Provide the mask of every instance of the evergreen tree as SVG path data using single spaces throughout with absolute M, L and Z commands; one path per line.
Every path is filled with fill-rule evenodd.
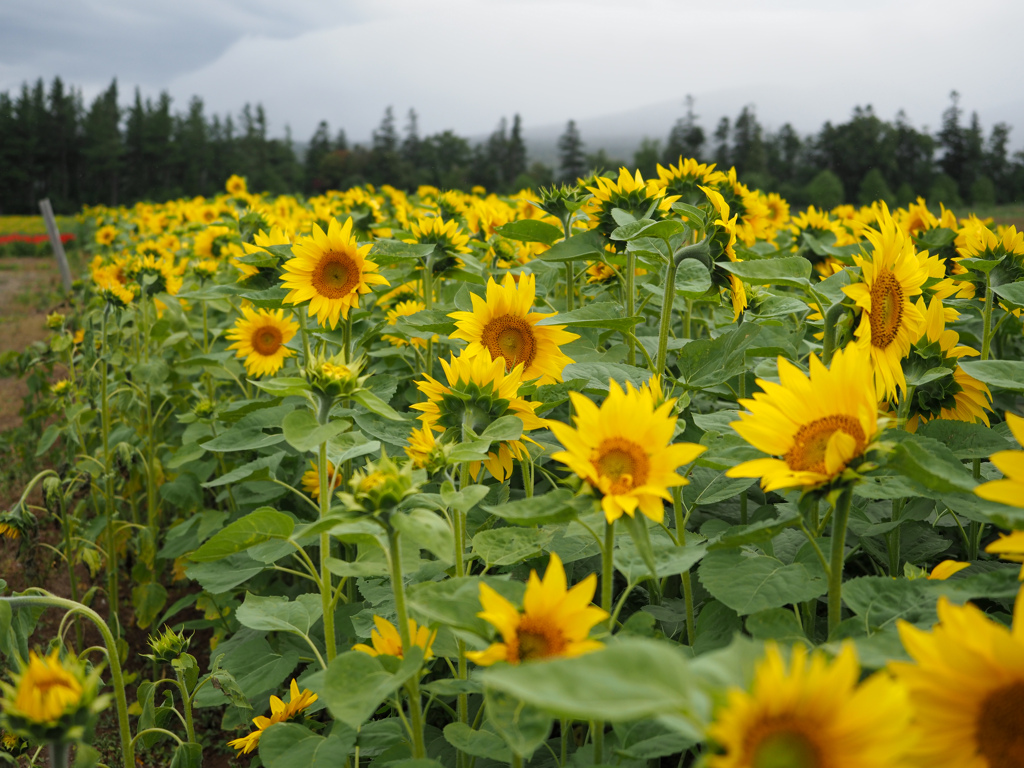
M 959 105 L 960 94 L 955 90 L 950 93 L 951 104 L 942 114 L 942 127 L 937 136 L 939 145 L 943 151 L 939 164 L 943 173 L 950 178 L 958 188 L 962 188 L 962 183 L 965 178 L 968 162 L 967 137 L 966 132 L 960 123 L 962 111 Z M 948 185 L 943 181 L 939 186 L 945 194 L 949 195 Z
M 306 190 L 317 194 L 325 190 L 325 186 L 321 171 L 321 164 L 323 160 L 332 150 L 328 122 L 322 120 L 311 138 L 308 145 L 304 161 L 304 177 Z
M 559 174 L 562 181 L 570 184 L 575 183 L 577 179 L 585 174 L 587 169 L 583 143 L 574 120 L 569 120 L 565 131 L 558 140 L 558 148 L 560 165 Z
M 763 130 L 756 118 L 755 112 L 752 106 L 744 106 L 733 125 L 732 134 L 732 141 L 731 162 L 736 168 L 738 173 L 746 175 L 755 174 L 763 174 L 766 169 L 766 156 L 763 138 Z
M 514 116 L 506 150 L 504 176 L 511 192 L 513 187 L 518 187 L 517 179 L 527 171 L 527 150 L 522 135 L 522 122 L 520 116 L 517 112 Z
M 714 161 L 720 170 L 725 170 L 729 168 L 731 156 L 729 143 L 730 129 L 730 121 L 728 117 L 722 117 L 719 122 L 714 133 L 714 137 L 716 142 L 714 153 Z
M 676 164 L 680 157 L 700 159 L 705 141 L 705 135 L 703 129 L 696 124 L 697 116 L 693 111 L 694 99 L 691 95 L 687 95 L 685 100 L 686 108 L 686 114 L 675 123 L 669 134 L 663 157 L 664 165 Z
M 120 198 L 120 180 L 123 150 L 120 129 L 121 110 L 118 104 L 118 89 L 116 78 L 107 90 L 96 97 L 84 121 L 82 145 L 84 189 L 83 196 L 85 201 L 118 206 Z
M 661 153 L 659 140 L 645 137 L 634 154 L 633 163 L 636 169 L 640 170 L 642 176 L 646 179 L 653 178 L 657 178 L 657 167 Z

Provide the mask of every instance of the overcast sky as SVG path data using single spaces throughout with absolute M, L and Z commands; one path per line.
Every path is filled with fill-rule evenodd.
M 734 116 L 745 103 L 754 103 L 763 122 L 771 128 L 788 119 L 804 132 L 812 132 L 825 120 L 844 121 L 855 104 L 871 103 L 882 117 L 891 118 L 902 106 L 916 126 L 937 127 L 951 89 L 959 90 L 966 111 L 977 110 L 987 126 L 1000 119 L 1015 125 L 1013 144 L 1024 144 L 1024 44 L 1024 2 L 1013 0 L 948 1 L 708 0 L 701 2 L 651 0 L 172 0 L 0 0 L 0 91 L 18 89 L 23 81 L 57 76 L 82 89 L 87 103 L 116 76 L 126 103 L 137 85 L 149 97 L 168 89 L 181 111 L 194 93 L 204 98 L 208 113 L 237 113 L 245 102 L 263 102 L 274 135 L 290 126 L 295 140 L 306 141 L 322 118 L 357 141 L 368 137 L 388 105 L 393 105 L 401 128 L 410 106 L 417 110 L 423 135 L 448 128 L 469 136 L 491 132 L 503 115 L 521 114 L 526 129 L 663 105 L 661 112 L 649 111 L 651 121 L 691 93 L 708 132 L 723 112 Z M 637 125 L 638 133 L 663 137 L 671 124 Z

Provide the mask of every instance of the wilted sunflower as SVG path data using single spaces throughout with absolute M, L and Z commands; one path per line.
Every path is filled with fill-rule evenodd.
M 858 684 L 860 670 L 853 645 L 848 643 L 830 664 L 821 650 L 809 653 L 801 643 L 794 646 L 788 669 L 776 644 L 767 643 L 763 660 L 758 664 L 751 690 L 730 689 L 726 705 L 719 710 L 707 734 L 724 749 L 724 753 L 710 758 L 709 768 L 888 768 L 904 768 L 913 743 L 906 693 L 885 674 L 877 674 Z
M 727 477 L 759 478 L 765 491 L 797 487 L 808 489 L 833 481 L 855 459 L 863 454 L 878 430 L 877 402 L 868 356 L 853 344 L 835 353 L 830 368 L 826 369 L 815 355 L 811 355 L 809 377 L 788 360 L 778 358 L 779 383 L 756 380 L 763 391 L 739 402 L 745 409 L 731 425 L 749 444 L 773 457 L 751 460 L 732 467 L 726 473 Z
M 908 689 L 919 741 L 915 754 L 919 764 L 937 768 L 1024 768 L 1024 597 L 1024 589 L 1017 594 L 1011 629 L 991 619 L 973 605 L 953 606 L 945 596 L 939 597 L 937 607 L 939 623 L 928 632 L 903 621 L 897 623 L 903 644 L 914 663 L 892 662 L 889 668 Z
M 373 620 L 376 628 L 371 631 L 371 639 L 372 647 L 361 643 L 353 646 L 352 650 L 360 651 L 374 657 L 381 655 L 404 658 L 404 649 L 401 636 L 395 625 L 375 614 Z M 426 626 L 418 626 L 414 619 L 408 618 L 408 624 L 409 634 L 411 645 L 422 648 L 424 661 L 429 660 L 433 655 L 431 647 L 437 632 Z
M 486 300 L 472 293 L 473 311 L 458 311 L 447 315 L 456 320 L 456 332 L 449 337 L 469 342 L 466 352 L 467 356 L 478 356 L 486 351 L 492 359 L 503 358 L 507 372 L 522 363 L 524 381 L 539 379 L 538 384 L 548 384 L 562 381 L 562 369 L 574 361 L 559 350 L 561 345 L 576 340 L 580 336 L 564 331 L 565 325 L 537 325 L 539 321 L 557 314 L 532 312 L 536 291 L 536 279 L 534 274 L 520 275 L 517 281 L 507 272 L 500 287 L 492 278 L 488 280 Z
M 256 726 L 256 730 L 245 736 L 228 742 L 228 746 L 235 748 L 241 754 L 249 754 L 257 749 L 263 732 L 271 725 L 289 720 L 299 714 L 318 700 L 318 696 L 307 689 L 303 689 L 300 694 L 296 680 L 292 679 L 290 684 L 289 699 L 287 703 L 275 695 L 270 696 L 271 717 L 259 716 L 252 721 Z
M 549 424 L 534 413 L 541 403 L 531 403 L 519 396 L 519 388 L 522 382 L 522 362 L 507 373 L 503 359 L 494 360 L 486 353 L 470 357 L 464 349 L 458 357 L 440 361 L 448 382 L 447 386 L 427 375 L 415 384 L 428 398 L 427 402 L 412 404 L 412 408 L 423 412 L 420 418 L 424 425 L 438 432 L 450 432 L 452 443 L 463 440 L 462 429 L 467 427 L 479 434 L 493 421 L 505 415 L 512 415 L 522 419 L 524 431 L 543 428 Z M 522 459 L 526 449 L 523 440 L 530 440 L 524 435 L 522 440 L 500 442 L 483 464 L 499 482 L 512 475 L 512 458 Z M 474 479 L 478 476 L 481 462 L 470 462 L 470 472 Z
M 358 306 L 359 295 L 371 292 L 371 285 L 389 285 L 384 277 L 376 273 L 378 265 L 365 257 L 373 245 L 358 246 L 352 234 L 352 219 L 348 218 L 343 226 L 332 218 L 326 234 L 318 225 L 314 225 L 312 236 L 300 238 L 291 248 L 295 256 L 283 265 L 282 284 L 290 290 L 284 301 L 293 305 L 309 301 L 308 316 L 316 315 L 321 325 L 336 328 L 339 317 L 347 318 L 350 310 Z
M 543 581 L 533 569 L 528 580 L 521 613 L 515 606 L 486 584 L 480 583 L 480 601 L 484 610 L 476 615 L 493 625 L 500 633 L 502 641 L 493 643 L 485 650 L 466 654 L 471 661 L 486 667 L 502 660 L 511 664 L 550 658 L 578 656 L 602 647 L 602 643 L 588 639 L 590 630 L 609 616 L 607 612 L 591 604 L 597 584 L 596 574 L 591 574 L 568 590 L 564 568 L 558 555 L 552 552 Z
M 677 468 L 693 461 L 705 450 L 704 446 L 688 443 L 671 444 L 677 419 L 671 415 L 674 399 L 667 400 L 656 407 L 651 388 L 634 389 L 628 382 L 625 391 L 613 379 L 609 384 L 609 394 L 600 407 L 578 392 L 569 392 L 575 415 L 575 428 L 552 420 L 550 428 L 566 450 L 552 454 L 552 458 L 563 463 L 602 494 L 601 504 L 608 522 L 613 522 L 624 514 L 633 517 L 637 509 L 656 522 L 661 522 L 664 515 L 664 503 L 672 499 L 668 489 L 688 484 L 687 480 L 676 473 Z
M 975 493 L 985 499 L 1017 507 L 1024 507 L 1024 451 L 1016 450 L 1004 450 L 991 455 L 990 460 L 1004 475 L 1003 479 L 990 481 L 976 486 Z M 1018 443 L 1024 446 L 1024 419 L 1007 411 L 1005 415 L 1007 424 Z
M 225 334 L 227 339 L 235 342 L 227 348 L 236 350 L 236 357 L 243 358 L 245 367 L 250 376 L 274 375 L 283 365 L 285 359 L 294 355 L 294 351 L 284 346 L 293 338 L 299 328 L 297 323 L 285 315 L 283 309 L 271 310 L 255 310 L 250 307 L 243 307 L 242 311 L 243 317 L 236 320 L 234 327 Z
M 867 229 L 864 234 L 874 247 L 871 257 L 854 256 L 854 261 L 862 270 L 862 281 L 842 288 L 862 311 L 855 333 L 858 346 L 870 351 L 879 398 L 893 399 L 898 389 L 906 393 L 906 382 L 901 362 L 909 352 L 912 341 L 921 335 L 924 318 L 911 299 L 922 293 L 922 286 L 928 278 L 927 266 L 919 259 L 912 240 L 895 224 L 883 202 L 877 230 Z

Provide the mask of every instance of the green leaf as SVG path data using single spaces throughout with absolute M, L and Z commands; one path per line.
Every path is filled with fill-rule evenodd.
M 444 563 L 451 565 L 454 561 L 454 537 L 451 527 L 439 514 L 423 509 L 414 509 L 393 514 L 390 521 L 393 527 L 400 532 L 406 539 L 414 542 L 421 548 L 429 551 Z
M 484 697 L 489 722 L 498 732 L 514 753 L 529 759 L 537 748 L 547 740 L 554 718 L 535 707 L 529 705 L 504 692 L 486 686 Z
M 455 629 L 466 630 L 485 637 L 493 628 L 477 615 L 482 609 L 479 597 L 481 583 L 485 583 L 511 602 L 520 604 L 525 588 L 523 582 L 493 577 L 460 577 L 437 582 L 424 582 L 410 586 L 407 592 L 409 609 L 421 623 L 443 624 Z
M 496 566 L 511 565 L 541 554 L 546 544 L 550 543 L 553 533 L 544 530 L 531 528 L 501 528 L 482 531 L 474 536 L 472 542 L 473 551 L 482 558 L 488 566 Z
M 159 615 L 161 610 L 166 603 L 168 595 L 167 590 L 160 584 L 153 582 L 148 582 L 132 587 L 132 602 L 135 612 L 137 626 L 141 629 L 148 628 Z
M 259 754 L 266 768 L 336 768 L 355 745 L 357 732 L 343 723 L 336 723 L 326 738 L 297 723 L 283 722 L 272 725 L 263 732 L 259 744 Z
M 1024 309 L 1024 282 L 1016 282 L 992 286 L 992 291 L 998 295 L 1003 302 L 1012 310 Z
M 215 534 L 189 556 L 195 562 L 209 562 L 221 559 L 271 539 L 286 539 L 292 535 L 295 523 L 290 516 L 268 507 L 262 507 L 229 524 Z
M 565 522 L 575 518 L 579 514 L 592 508 L 592 499 L 586 498 L 577 500 L 570 490 L 562 488 L 532 498 L 519 500 L 496 506 L 484 506 L 485 511 L 516 525 L 531 526 Z
M 965 268 L 974 270 L 986 274 L 997 268 L 1003 259 L 963 258 L 961 258 L 957 263 Z
M 657 717 L 669 713 L 686 713 L 692 710 L 693 677 L 683 651 L 673 643 L 642 638 L 620 639 L 599 651 L 569 659 L 557 659 L 541 663 L 490 667 L 479 674 L 486 688 L 501 691 L 557 717 L 618 722 Z
M 270 379 L 250 379 L 248 382 L 260 389 L 278 397 L 295 396 L 304 396 L 312 391 L 308 381 L 301 377 L 278 377 Z
M 403 261 L 423 261 L 435 250 L 434 244 L 407 243 L 392 239 L 379 239 L 375 241 L 370 255 L 375 262 L 382 265 L 397 263 Z
M 353 729 L 359 728 L 376 710 L 380 704 L 408 680 L 418 673 L 422 664 L 422 649 L 415 647 L 407 651 L 396 671 L 392 674 L 386 670 L 380 660 L 360 651 L 351 651 L 338 655 L 329 665 L 326 671 L 321 698 L 334 718 Z
M 687 506 L 713 504 L 734 497 L 751 486 L 755 480 L 742 478 L 728 478 L 721 472 L 702 467 L 695 467 L 691 472 L 689 484 L 682 488 L 683 498 Z
M 166 362 L 161 359 L 155 359 L 148 362 L 140 362 L 133 366 L 131 370 L 133 379 L 143 384 L 147 384 L 155 387 L 163 383 L 169 376 L 170 370 Z
M 489 424 L 480 435 L 480 439 L 491 443 L 495 442 L 519 440 L 522 436 L 523 426 L 523 422 L 519 417 L 512 415 L 507 415 L 499 418 Z
M 789 644 L 799 642 L 807 642 L 806 636 L 800 624 L 792 610 L 781 608 L 773 608 L 748 615 L 746 622 L 746 628 L 752 637 L 759 640 L 775 640 Z
M 201 744 L 192 742 L 186 742 L 178 744 L 174 751 L 170 763 L 170 768 L 201 768 L 203 749 Z
M 406 332 L 410 330 L 424 333 L 449 335 L 455 331 L 455 323 L 444 310 L 422 310 L 414 314 L 399 319 L 398 328 Z
M 596 302 L 584 306 L 571 312 L 559 313 L 538 321 L 537 326 L 546 326 L 561 325 L 575 327 L 586 327 L 603 328 L 621 331 L 627 331 L 644 319 L 640 317 L 623 317 L 621 305 L 616 302 Z
M 688 342 L 678 353 L 677 362 L 681 372 L 681 381 L 688 389 L 702 389 L 718 385 L 739 374 L 747 371 L 746 351 L 756 338 L 761 326 L 745 324 L 714 339 L 699 339 Z
M 684 259 L 678 266 L 676 274 L 675 285 L 677 294 L 689 299 L 699 298 L 708 293 L 712 286 L 711 276 L 707 266 L 698 259 Z
M 933 491 L 941 493 L 972 492 L 977 482 L 950 450 L 936 440 L 921 437 L 904 440 L 896 445 L 888 458 L 888 466 L 895 469 L 905 476 Z
M 817 597 L 827 592 L 827 581 L 822 573 L 816 573 L 802 563 L 785 564 L 776 558 L 762 555 L 747 555 L 735 549 L 708 552 L 699 569 L 700 581 L 714 597 L 742 616 L 771 608 L 803 602 Z
M 286 438 L 283 434 L 267 434 L 260 428 L 243 428 L 233 427 L 219 436 L 199 444 L 206 450 L 217 452 L 228 452 L 248 450 L 255 450 L 278 444 Z
M 611 234 L 610 238 L 617 241 L 632 240 L 641 237 L 658 238 L 666 240 L 675 235 L 681 234 L 687 229 L 686 225 L 677 220 L 671 219 L 656 221 L 649 219 L 641 219 L 616 228 Z
M 230 591 L 250 578 L 264 570 L 265 565 L 254 561 L 247 554 L 241 553 L 215 562 L 193 563 L 186 566 L 185 572 L 188 577 L 198 582 L 202 588 L 213 594 L 220 594 Z
M 686 572 L 705 555 L 707 548 L 705 543 L 691 543 L 684 546 L 678 546 L 666 541 L 658 541 L 651 544 L 650 558 L 659 579 Z M 632 583 L 650 575 L 650 566 L 643 554 L 633 541 L 620 539 L 614 557 L 616 568 Z
M 727 261 L 717 262 L 716 266 L 730 273 L 751 285 L 781 285 L 800 288 L 808 286 L 812 267 L 810 261 L 798 256 L 733 262 Z
M 917 435 L 933 439 L 947 447 L 957 459 L 965 459 L 986 458 L 996 452 L 1014 447 L 1012 443 L 994 430 L 980 423 L 969 423 L 960 421 L 936 419 L 919 426 Z
M 619 363 L 573 363 L 566 366 L 562 375 L 566 379 L 578 378 L 587 380 L 584 389 L 607 393 L 609 388 L 609 379 L 614 380 L 622 386 L 627 382 L 631 382 L 637 388 L 648 381 L 652 373 L 646 369 Z
M 550 246 L 564 236 L 563 230 L 555 225 L 535 219 L 523 219 L 500 226 L 495 229 L 496 233 L 510 239 L 522 242 L 539 242 Z
M 406 418 L 393 409 L 393 408 L 376 395 L 365 389 L 357 389 L 352 395 L 352 399 L 356 401 L 373 414 L 392 421 L 406 421 Z
M 294 602 L 283 596 L 269 596 L 263 597 L 247 592 L 242 605 L 237 608 L 236 617 L 242 625 L 251 629 L 267 631 L 284 631 L 304 637 L 308 635 L 311 628 L 322 616 L 322 607 L 320 595 L 311 593 L 299 595 Z
M 203 488 L 213 488 L 248 479 L 265 479 L 270 478 L 284 457 L 284 453 L 277 453 L 270 456 L 266 456 L 247 463 L 232 470 L 227 473 L 212 480 L 201 484 Z
M 339 419 L 321 425 L 309 410 L 295 410 L 284 417 L 282 424 L 283 433 L 286 442 L 300 452 L 310 452 L 337 435 L 344 432 L 353 425 L 349 420 Z
M 575 235 L 554 245 L 537 257 L 542 261 L 562 262 L 580 259 L 593 259 L 603 257 L 606 242 L 603 236 L 596 230 L 589 231 Z
M 510 763 L 512 759 L 512 753 L 499 736 L 488 731 L 478 731 L 461 722 L 454 722 L 445 726 L 443 733 L 446 740 L 457 749 L 471 756 L 484 758 L 504 763 Z
M 960 363 L 961 368 L 970 376 L 990 386 L 1013 392 L 1024 392 L 1024 361 L 996 360 L 976 361 L 964 361 Z

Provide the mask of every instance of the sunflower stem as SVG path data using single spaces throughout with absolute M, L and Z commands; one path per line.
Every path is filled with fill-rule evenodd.
M 671 314 L 675 298 L 675 280 L 678 267 L 675 258 L 670 258 L 666 273 L 659 336 L 657 356 L 653 373 L 657 375 L 662 375 L 665 369 L 667 354 L 667 343 L 671 321 Z
M 894 577 L 898 576 L 901 566 L 900 558 L 901 548 L 901 529 L 898 524 L 900 520 L 906 503 L 906 498 L 899 498 L 892 501 L 891 521 L 898 525 L 886 535 L 889 564 L 889 574 Z M 899 404 L 897 415 L 897 426 L 905 430 L 915 390 L 914 386 L 909 386 Z
M 48 746 L 48 752 L 50 759 L 50 764 L 51 768 L 68 768 L 69 764 L 69 754 L 70 744 L 60 741 L 51 741 Z
M 823 317 L 823 324 L 824 330 L 822 352 L 822 362 L 827 368 L 830 364 L 836 347 L 837 326 L 841 316 L 845 310 L 843 303 L 838 303 L 830 307 Z
M 986 282 L 983 312 L 983 334 L 980 358 L 983 361 L 988 360 L 990 352 L 990 348 L 992 337 L 992 312 L 994 303 L 994 297 L 991 288 L 991 282 L 990 273 L 986 273 Z
M 423 300 L 426 311 L 432 310 L 433 304 L 433 252 L 426 257 L 423 273 Z M 432 376 L 434 354 L 433 353 L 433 339 L 431 337 L 426 340 L 426 350 L 425 354 L 426 362 L 426 375 Z
M 841 493 L 833 508 L 834 512 L 832 524 L 831 549 L 831 557 L 829 577 L 828 602 L 828 634 L 831 638 L 840 622 L 842 605 L 842 585 L 845 556 L 845 542 L 852 501 L 852 486 L 848 486 Z
M 333 576 L 328 567 L 328 561 L 330 557 L 330 534 L 324 531 L 319 537 L 320 561 L 320 584 L 327 663 L 334 659 L 337 652 L 334 617 L 333 594 Z M 320 445 L 318 455 L 319 503 L 321 521 L 330 514 L 331 491 L 327 453 L 327 441 Z M 318 420 L 321 424 L 326 423 L 327 418 L 322 411 L 331 409 L 321 407 Z
M 635 310 L 635 268 L 636 258 L 635 254 L 631 252 L 627 252 L 626 256 L 625 297 L 625 312 L 627 318 L 633 318 Z M 636 359 L 636 343 L 634 338 L 631 334 L 626 337 L 628 348 L 628 352 L 627 361 L 629 365 L 635 365 Z
M 296 308 L 295 312 L 298 316 L 303 344 L 303 354 L 304 352 L 303 363 L 304 369 L 308 369 L 311 364 L 312 359 L 311 350 L 309 339 L 309 332 L 307 324 L 307 317 L 301 308 Z
M 190 694 L 185 683 L 183 674 L 180 668 L 175 668 L 175 672 L 177 684 L 182 701 L 182 705 L 185 713 L 185 723 L 188 743 L 196 743 L 192 706 Z
M 688 339 L 692 338 L 691 333 L 691 320 L 693 303 L 691 299 L 687 298 L 686 301 L 683 322 L 683 329 L 682 334 L 684 339 Z
M 397 622 L 402 643 L 403 655 L 412 648 L 412 638 L 410 634 L 400 550 L 400 532 L 389 526 L 388 535 L 392 586 L 395 602 Z M 412 739 L 413 758 L 424 758 L 426 754 L 424 740 L 422 703 L 417 675 L 406 683 L 406 689 L 409 699 L 410 729 Z
M 104 480 L 106 516 L 107 574 L 107 587 L 110 610 L 108 618 L 111 629 L 117 627 L 119 604 L 118 568 L 114 519 L 115 517 L 113 479 L 109 448 L 109 438 L 111 427 L 110 407 L 108 396 L 109 365 L 107 358 L 107 331 L 108 317 L 111 310 L 109 303 L 104 309 L 101 327 L 101 356 L 102 360 L 100 404 L 101 408 L 101 433 L 104 463 Z
M 566 305 L 567 311 L 573 311 L 574 307 L 574 270 L 572 261 L 566 261 L 565 266 L 566 294 Z

